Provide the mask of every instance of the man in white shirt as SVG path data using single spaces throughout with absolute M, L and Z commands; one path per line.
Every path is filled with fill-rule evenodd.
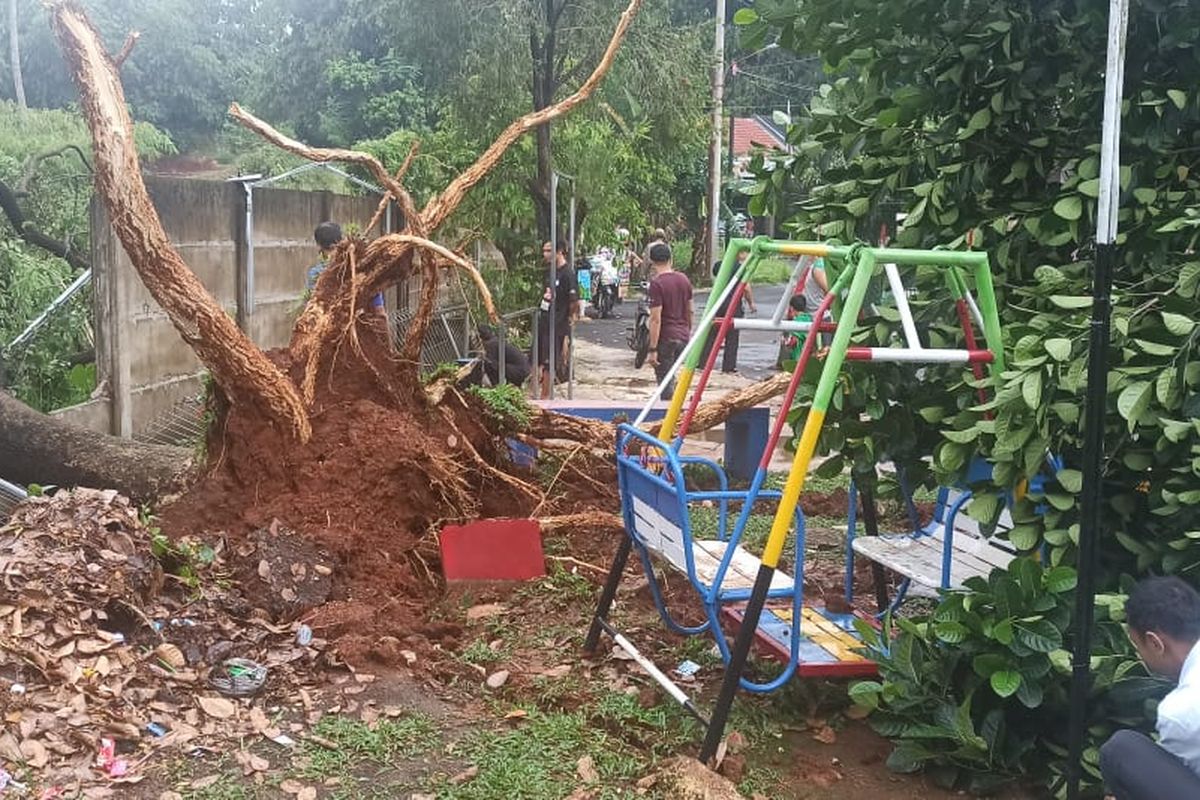
M 1100 749 L 1100 767 L 1106 783 L 1117 800 L 1192 800 L 1200 797 L 1200 594 L 1178 577 L 1155 577 L 1141 581 L 1131 593 L 1125 607 L 1130 639 L 1149 670 L 1175 682 L 1177 687 L 1160 702 L 1157 721 L 1158 743 L 1135 731 L 1125 730 L 1115 733 Z

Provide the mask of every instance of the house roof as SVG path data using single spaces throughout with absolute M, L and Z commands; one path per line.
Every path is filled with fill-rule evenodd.
M 785 150 L 787 146 L 786 138 L 783 130 L 768 117 L 760 115 L 749 117 L 738 117 L 733 120 L 733 135 L 730 147 L 734 157 L 747 155 L 755 150 L 764 149 Z

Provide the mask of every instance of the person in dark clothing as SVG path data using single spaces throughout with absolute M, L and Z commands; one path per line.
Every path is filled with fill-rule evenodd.
M 650 249 L 652 277 L 649 286 L 649 302 L 650 310 L 648 363 L 654 368 L 657 381 L 661 384 L 685 347 L 690 337 L 693 319 L 693 288 L 686 275 L 673 270 L 671 248 L 664 243 L 656 243 Z M 669 399 L 675 390 L 673 379 L 662 391 L 662 399 Z
M 1174 682 L 1177 687 L 1164 697 L 1157 709 L 1157 742 L 1136 731 L 1126 730 L 1116 731 L 1100 749 L 1100 767 L 1105 782 L 1117 800 L 1193 800 L 1200 797 L 1200 594 L 1178 576 L 1148 578 L 1136 585 L 1126 601 L 1125 612 L 1129 637 L 1148 670 Z
M 580 295 L 575 271 L 568 262 L 567 255 L 568 242 L 561 235 L 557 240 L 557 253 L 553 252 L 553 245 L 548 241 L 543 244 L 543 256 L 547 265 L 556 263 L 554 297 L 555 329 L 555 359 L 558 363 L 556 375 L 562 374 L 561 366 L 567 363 L 568 357 L 567 350 L 571 329 L 575 320 L 580 316 Z M 538 343 L 537 362 L 541 370 L 541 397 L 546 400 L 549 396 L 550 332 L 551 291 L 548 275 L 545 279 L 538 329 Z
M 728 374 L 735 373 L 737 369 L 737 359 L 740 340 L 740 330 L 731 326 L 723 342 L 722 363 L 721 372 Z M 716 340 L 717 332 L 723 318 L 726 314 L 732 295 L 728 295 L 719 306 L 712 328 L 708 333 L 700 363 L 706 364 Z M 752 313 L 757 313 L 757 307 L 754 301 L 751 285 L 747 284 L 742 296 L 734 309 L 733 317 L 744 317 L 746 308 Z M 715 279 L 720 270 L 721 262 L 714 262 L 712 273 Z M 746 254 L 744 250 L 739 255 L 739 262 L 745 261 Z
M 327 221 L 319 224 L 314 231 L 314 240 L 318 248 L 320 256 L 319 262 L 309 268 L 306 274 L 306 289 L 309 293 L 314 289 L 317 279 L 324 270 L 336 247 L 344 238 L 342 229 L 336 222 Z M 378 293 L 372 297 L 370 304 L 372 311 L 382 320 L 386 320 L 387 315 L 384 294 Z
M 499 365 L 501 357 L 500 342 L 495 329 L 487 325 L 479 325 L 478 332 L 483 348 L 483 355 L 465 382 L 469 385 L 482 385 L 484 374 L 492 386 L 500 385 Z M 503 351 L 505 370 L 504 381 L 508 384 L 521 387 L 532 373 L 529 359 L 523 351 L 506 339 Z

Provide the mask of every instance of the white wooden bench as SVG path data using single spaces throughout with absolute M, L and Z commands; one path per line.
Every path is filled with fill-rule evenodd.
M 961 589 L 966 579 L 973 576 L 987 577 L 994 568 L 1005 568 L 1019 553 L 1007 540 L 996 535 L 1013 529 L 1013 521 L 1008 508 L 1003 509 L 992 535 L 986 535 L 978 522 L 967 515 L 966 504 L 970 495 L 960 490 L 943 488 L 939 493 L 933 520 L 918 531 L 904 534 L 883 534 L 876 536 L 857 536 L 853 530 L 849 531 L 850 544 L 854 553 L 881 565 L 910 580 L 914 590 L 921 586 L 927 591 L 915 593 L 928 594 L 937 589 Z M 946 539 L 948 530 L 952 533 L 948 548 Z

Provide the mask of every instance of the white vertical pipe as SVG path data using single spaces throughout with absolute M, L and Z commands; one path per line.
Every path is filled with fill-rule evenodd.
M 897 266 L 893 263 L 887 263 L 883 267 L 896 302 L 906 339 L 911 348 L 917 350 L 922 349 L 908 301 L 906 291 L 901 280 Z
M 1129 13 L 1128 0 L 1113 0 L 1110 12 L 1110 22 L 1108 34 L 1104 107 L 1105 111 L 1102 126 L 1101 160 L 1099 179 L 1099 193 L 1097 209 L 1097 245 L 1114 243 L 1117 230 L 1117 218 L 1119 191 L 1119 145 L 1123 83 L 1125 66 L 1126 36 Z

